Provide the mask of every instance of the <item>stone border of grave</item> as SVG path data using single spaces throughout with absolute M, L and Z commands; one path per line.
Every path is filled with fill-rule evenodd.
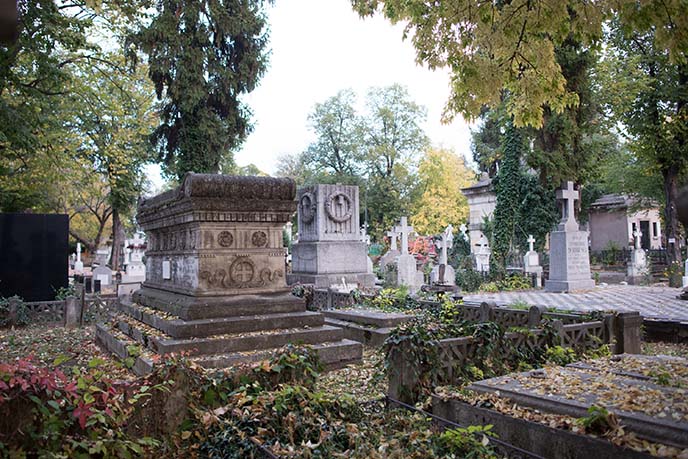
M 535 422 L 513 417 L 487 408 L 477 407 L 459 400 L 451 399 L 445 399 L 438 395 L 432 394 L 432 413 L 450 421 L 465 425 L 488 424 L 493 425 L 501 440 L 545 458 L 551 458 L 564 457 L 574 459 L 587 459 L 593 457 L 597 459 L 616 459 L 620 457 L 631 459 L 647 459 L 655 457 L 648 454 L 617 446 L 605 439 L 592 437 L 554 428 Z
M 552 325 L 554 336 L 558 336 L 562 347 L 585 351 L 609 344 L 614 354 L 629 353 L 640 354 L 642 317 L 637 312 L 605 314 L 601 320 L 565 324 L 560 320 L 553 320 Z M 452 385 L 459 381 L 460 375 L 457 369 L 461 368 L 474 357 L 482 344 L 469 335 L 445 339 L 429 344 L 435 348 L 438 357 L 435 368 L 427 370 L 433 372 L 433 385 Z M 392 349 L 388 357 L 388 397 L 412 404 L 417 402 L 417 395 L 414 389 L 426 375 L 408 361 L 407 356 L 412 354 L 408 342 L 401 342 Z M 532 328 L 540 325 L 546 313 L 540 308 L 532 307 L 528 312 L 528 330 L 523 332 L 508 332 L 503 336 L 512 342 L 515 348 L 526 345 L 531 348 L 544 347 L 553 337 L 542 328 Z M 460 309 L 462 319 L 477 322 L 494 321 L 506 328 L 523 326 L 512 318 L 517 317 L 523 320 L 523 314 L 509 316 L 512 311 L 505 311 L 489 303 L 482 303 L 477 310 L 471 305 Z M 509 357 L 505 354 L 495 358 L 504 358 Z

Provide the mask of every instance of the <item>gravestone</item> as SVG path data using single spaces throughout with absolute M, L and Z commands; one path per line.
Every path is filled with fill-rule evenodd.
M 632 285 L 641 283 L 643 281 L 647 280 L 650 273 L 645 250 L 641 246 L 641 239 L 643 234 L 640 230 L 633 231 L 634 241 L 634 247 L 631 253 L 631 258 L 628 263 L 627 270 L 627 282 Z
M 447 251 L 453 244 L 453 226 L 449 225 L 441 235 L 441 240 L 436 244 L 440 251 L 440 255 L 439 264 L 434 267 L 430 275 L 431 284 L 444 285 L 455 285 L 455 272 L 452 266 L 448 264 L 448 258 Z
M 92 270 L 93 281 L 95 282 L 96 280 L 100 281 L 100 285 L 104 287 L 112 284 L 112 278 L 113 276 L 112 271 L 108 266 L 103 265 L 97 267 Z
M 595 284 L 591 276 L 588 247 L 588 232 L 580 230 L 574 214 L 574 202 L 580 199 L 579 191 L 574 189 L 573 182 L 567 181 L 556 193 L 558 198 L 562 203 L 562 218 L 556 230 L 551 233 L 550 240 L 550 271 L 549 278 L 545 283 L 545 290 L 551 292 L 569 292 L 594 288 Z
M 137 220 L 147 237 L 146 280 L 130 299 L 124 296 L 119 299 L 119 316 L 97 328 L 98 341 L 115 353 L 129 345 L 117 336 L 123 334 L 130 340 L 138 340 L 152 353 L 186 352 L 199 364 L 206 367 L 225 367 L 238 362 L 268 358 L 275 349 L 289 343 L 312 344 L 328 369 L 361 359 L 361 344 L 343 339 L 342 329 L 324 325 L 324 318 L 320 313 L 308 311 L 304 300 L 293 296 L 286 283 L 282 231 L 284 224 L 291 219 L 297 205 L 295 200 L 296 188 L 294 181 L 286 178 L 235 176 L 188 173 L 178 188 L 139 202 Z M 142 362 L 141 373 L 151 366 Z M 150 327 L 157 329 L 153 335 L 146 330 Z
M 96 264 L 100 266 L 104 266 L 108 263 L 110 256 L 110 246 L 101 246 L 96 250 L 95 255 L 93 260 L 93 264 Z
M 327 288 L 335 284 L 340 284 L 343 278 L 347 284 L 367 288 L 373 288 L 376 276 L 368 272 L 367 244 L 361 240 L 359 229 L 359 191 L 357 186 L 325 185 L 321 184 L 302 188 L 298 192 L 298 224 L 299 242 L 292 244 L 292 273 L 287 276 L 288 284 L 313 284 L 317 288 Z
M 379 263 L 381 271 L 385 273 L 388 265 L 396 263 L 396 259 L 401 253 L 398 249 L 397 239 L 399 235 L 393 229 L 387 232 L 386 236 L 390 238 L 390 247 L 388 251 L 380 258 Z
M 542 275 L 543 269 L 539 262 L 539 254 L 534 249 L 534 244 L 535 240 L 533 236 L 529 235 L 527 241 L 529 245 L 529 250 L 524 256 L 524 270 L 527 275 L 535 275 L 535 288 L 542 288 Z
M 57 214 L 34 214 L 0 213 L 0 297 L 9 297 L 17 295 L 27 301 L 42 301 L 54 299 L 56 290 L 68 287 L 68 263 L 69 251 L 68 240 L 69 220 L 67 215 Z
M 142 236 L 138 233 L 136 233 L 133 238 L 125 240 L 125 274 L 122 279 L 122 282 L 128 283 L 143 282 L 146 277 L 146 270 L 145 265 L 143 262 L 143 257 L 145 253 L 146 244 Z
M 81 243 L 77 241 L 76 252 L 76 260 L 74 264 L 74 268 L 75 272 L 79 273 L 83 273 L 83 269 L 84 267 L 83 263 L 81 259 Z
M 407 225 L 407 217 L 402 217 L 399 225 L 394 227 L 394 231 L 401 236 L 401 252 L 397 259 L 397 285 L 404 285 L 408 287 L 410 293 L 412 294 L 418 291 L 424 282 L 423 273 L 418 271 L 415 257 L 408 252 L 408 236 L 413 231 L 413 227 Z
M 488 245 L 487 239 L 481 234 L 478 244 L 478 248 L 474 256 L 475 257 L 476 271 L 483 273 L 489 272 L 489 262 L 491 254 L 491 250 Z

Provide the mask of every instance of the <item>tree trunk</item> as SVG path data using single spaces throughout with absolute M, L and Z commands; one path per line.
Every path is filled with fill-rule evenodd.
M 124 239 L 124 229 L 117 209 L 113 209 L 112 215 L 113 221 L 113 236 L 110 266 L 113 271 L 118 271 L 120 268 L 120 264 L 121 246 Z
M 665 234 L 667 238 L 667 261 L 669 265 L 669 282 L 671 287 L 681 287 L 681 264 L 682 260 L 679 241 L 680 234 L 678 224 L 678 217 L 676 205 L 678 194 L 678 169 L 674 164 L 662 170 L 664 182 L 665 206 Z M 676 272 L 676 264 L 679 268 Z

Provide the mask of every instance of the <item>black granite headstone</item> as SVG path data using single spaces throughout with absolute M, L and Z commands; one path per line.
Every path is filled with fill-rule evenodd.
M 84 277 L 84 283 L 85 293 L 92 293 L 92 277 Z
M 96 280 L 93 281 L 93 291 L 94 293 L 98 293 L 101 292 L 101 281 L 96 279 Z
M 67 215 L 57 214 L 24 214 L 0 213 L 0 297 L 7 297 L 18 295 L 26 301 L 54 300 L 56 290 L 68 286 L 68 258 L 69 254 L 68 241 L 69 220 Z

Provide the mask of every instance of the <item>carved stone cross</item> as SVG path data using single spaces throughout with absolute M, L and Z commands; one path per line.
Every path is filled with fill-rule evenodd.
M 459 228 L 462 235 L 463 235 L 464 239 L 466 239 L 466 233 L 468 228 L 467 227 L 465 224 L 461 224 Z
M 442 240 L 436 243 L 437 247 L 441 249 L 441 253 L 439 263 L 441 265 L 447 265 L 447 251 L 449 247 L 453 244 L 453 226 L 450 224 L 441 235 Z
M 634 239 L 634 245 L 635 249 L 640 249 L 641 247 L 641 238 L 643 234 L 640 230 L 637 230 L 633 232 Z
M 533 236 L 531 235 L 529 235 L 527 241 L 529 244 L 529 252 L 533 252 L 534 250 L 534 244 L 535 240 Z
M 398 234 L 393 230 L 389 231 L 385 234 L 390 238 L 390 250 L 397 250 L 397 238 Z
M 401 219 L 400 225 L 394 227 L 395 232 L 401 235 L 401 254 L 408 254 L 408 237 L 410 233 L 414 231 L 412 227 L 407 225 L 407 217 L 403 216 Z
M 560 229 L 577 231 L 579 229 L 575 219 L 575 215 L 574 211 L 575 205 L 575 201 L 580 199 L 579 191 L 575 189 L 572 181 L 568 181 L 563 184 L 563 188 L 558 189 L 556 192 L 556 198 L 563 201 L 562 212 L 562 219 L 560 223 Z

